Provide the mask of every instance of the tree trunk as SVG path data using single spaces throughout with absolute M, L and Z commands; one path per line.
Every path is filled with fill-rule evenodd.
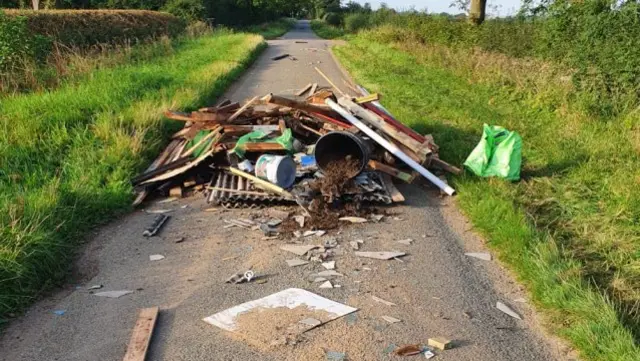
M 39 0 L 32 0 L 33 11 L 34 10 L 39 10 Z
M 487 0 L 471 0 L 471 4 L 469 14 L 469 21 L 474 24 L 479 25 L 483 23 L 485 19 L 486 9 Z

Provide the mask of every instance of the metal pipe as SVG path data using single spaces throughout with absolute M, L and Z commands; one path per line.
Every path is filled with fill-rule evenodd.
M 433 174 L 409 157 L 394 144 L 385 139 L 347 111 L 331 99 L 326 99 L 325 103 L 347 120 L 379 144 L 408 165 L 413 169 L 417 171 L 440 189 L 450 196 L 455 194 L 455 190 Z

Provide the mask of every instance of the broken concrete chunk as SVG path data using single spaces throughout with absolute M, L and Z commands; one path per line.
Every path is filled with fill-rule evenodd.
M 376 222 L 376 223 L 381 221 L 384 217 L 384 215 L 371 215 L 370 217 L 372 221 Z
M 332 261 L 328 262 L 322 263 L 322 266 L 328 270 L 334 270 L 335 268 L 336 263 L 335 261 Z
M 92 294 L 95 296 L 102 297 L 114 298 L 117 298 L 133 293 L 133 291 L 125 290 L 121 290 L 119 291 L 108 291 L 96 293 Z
M 501 302 L 497 302 L 496 307 L 498 309 L 504 313 L 512 317 L 517 319 L 522 320 L 521 316 L 518 314 L 508 306 L 505 304 Z
M 282 245 L 281 244 L 280 249 L 293 253 L 299 256 L 303 256 L 304 255 L 311 250 L 316 248 L 319 246 L 313 245 Z
M 326 360 L 329 361 L 345 361 L 347 360 L 347 356 L 346 353 L 334 351 L 326 351 Z
M 332 289 L 333 287 L 332 283 L 330 282 L 332 281 L 327 281 L 323 283 L 319 286 L 319 288 L 324 289 Z
M 367 221 L 367 219 L 359 217 L 342 217 L 338 219 L 341 221 L 346 221 L 352 223 L 366 223 Z
M 438 338 L 429 338 L 428 341 L 428 346 L 434 347 L 439 349 L 442 350 L 450 349 L 451 347 L 451 341 L 447 339 L 440 337 L 436 337 Z
M 277 235 L 277 230 L 268 224 L 266 223 L 260 225 L 259 228 L 263 233 L 265 237 L 271 237 Z
M 328 280 L 327 279 L 323 277 L 318 277 L 314 279 L 313 282 L 314 283 L 324 282 Z
M 291 260 L 286 260 L 287 265 L 290 267 L 294 267 L 308 264 L 310 262 L 298 259 L 289 259 Z
M 359 257 L 372 258 L 374 259 L 387 260 L 399 257 L 405 256 L 407 254 L 403 252 L 387 252 L 379 251 L 377 252 L 355 252 L 355 255 Z
M 294 231 L 293 234 L 296 238 L 300 238 L 302 235 L 303 234 L 299 231 Z
M 355 250 L 359 250 L 360 243 L 356 241 L 350 241 L 349 243 L 351 247 Z
M 382 319 L 390 323 L 396 323 L 403 322 L 399 319 L 398 319 L 388 316 L 384 315 L 386 316 L 381 316 Z
M 487 253 L 465 253 L 465 255 L 471 257 L 480 259 L 486 261 L 491 261 L 492 257 L 491 258 L 491 254 Z
M 337 240 L 335 238 L 331 238 L 326 240 L 325 240 L 323 244 L 324 248 L 333 248 L 337 246 L 338 244 Z
M 166 258 L 165 257 L 165 256 L 158 254 L 154 255 L 150 255 L 149 258 L 150 261 L 158 261 Z
M 413 239 L 403 239 L 405 240 L 400 240 L 395 242 L 400 243 L 406 245 L 411 245 L 413 241 Z
M 294 220 L 297 222 L 301 229 L 302 227 L 303 229 L 305 222 L 305 217 L 303 216 L 293 216 Z

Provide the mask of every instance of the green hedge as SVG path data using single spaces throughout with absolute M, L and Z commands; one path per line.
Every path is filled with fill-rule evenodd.
M 537 57 L 566 65 L 574 71 L 570 76 L 580 95 L 579 103 L 592 114 L 606 117 L 620 114 L 636 108 L 640 105 L 640 3 L 628 2 L 618 7 L 609 6 L 605 0 L 588 0 L 570 3 L 564 0 L 558 0 L 541 16 L 489 20 L 480 26 L 475 26 L 462 19 L 444 16 L 432 16 L 418 13 L 380 14 L 374 12 L 369 15 L 369 25 L 391 25 L 397 30 L 383 34 L 389 39 L 380 38 L 387 41 L 411 39 L 425 43 L 437 43 L 452 47 L 477 48 L 502 53 L 516 57 Z
M 32 34 L 47 36 L 59 43 L 69 46 L 84 47 L 102 43 L 116 43 L 132 39 L 144 39 L 157 37 L 165 35 L 174 36 L 184 31 L 186 24 L 182 19 L 168 13 L 139 10 L 44 10 L 36 11 L 14 10 L 4 10 L 8 18 L 25 16 L 27 27 Z

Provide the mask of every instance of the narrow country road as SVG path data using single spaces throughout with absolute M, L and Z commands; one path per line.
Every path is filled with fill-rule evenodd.
M 208 207 L 201 194 L 169 203 L 146 205 L 146 209 L 172 209 L 171 218 L 158 237 L 144 238 L 141 233 L 156 215 L 139 210 L 99 230 L 89 239 L 77 266 L 74 284 L 35 305 L 6 329 L 0 341 L 0 359 L 7 361 L 45 360 L 90 361 L 122 360 L 139 308 L 160 306 L 160 313 L 147 360 L 247 360 L 325 360 L 325 351 L 346 352 L 349 360 L 363 361 L 400 359 L 384 351 L 391 345 L 424 344 L 430 336 L 454 339 L 454 349 L 438 352 L 436 360 L 566 360 L 566 350 L 543 334 L 521 288 L 496 261 L 485 261 L 465 256 L 464 252 L 488 252 L 480 239 L 471 232 L 471 226 L 458 212 L 452 199 L 442 199 L 437 191 L 417 186 L 398 186 L 407 199 L 404 204 L 388 208 L 389 215 L 382 222 L 345 226 L 326 235 L 337 239 L 344 253 L 336 258 L 342 288 L 322 289 L 307 280 L 308 274 L 322 270 L 319 265 L 288 267 L 284 260 L 292 258 L 278 247 L 286 240 L 264 240 L 261 232 L 225 227 L 224 219 L 245 218 L 252 214 L 265 214 L 267 210 L 223 210 L 204 212 Z M 359 308 L 355 316 L 339 319 L 307 332 L 300 343 L 267 349 L 253 346 L 229 333 L 203 322 L 203 318 L 230 307 L 292 287 L 306 289 L 332 300 Z M 230 88 L 224 98 L 238 101 L 272 92 L 289 94 L 311 82 L 329 85 L 313 70 L 316 65 L 341 87 L 345 77 L 329 52 L 329 41 L 319 39 L 311 32 L 308 21 L 301 21 L 294 30 L 277 40 L 269 41 L 269 47 L 239 81 Z M 356 258 L 350 250 L 349 241 L 364 239 L 363 251 L 400 250 L 408 253 L 403 262 Z M 228 276 L 251 267 L 260 275 L 266 275 L 267 283 L 225 284 Z M 92 296 L 86 288 L 97 284 L 105 285 L 103 290 L 134 290 L 132 294 L 115 299 Z M 525 319 L 514 319 L 495 308 L 497 300 L 509 305 Z M 270 60 L 273 56 L 288 53 L 297 59 Z M 375 302 L 371 296 L 394 302 L 396 307 Z M 154 262 L 148 261 L 151 254 L 165 255 L 165 259 Z M 391 316 L 403 322 L 389 324 L 380 316 Z M 395 242 L 407 238 L 415 240 L 410 246 Z M 54 314 L 54 309 L 67 311 L 61 316 Z

